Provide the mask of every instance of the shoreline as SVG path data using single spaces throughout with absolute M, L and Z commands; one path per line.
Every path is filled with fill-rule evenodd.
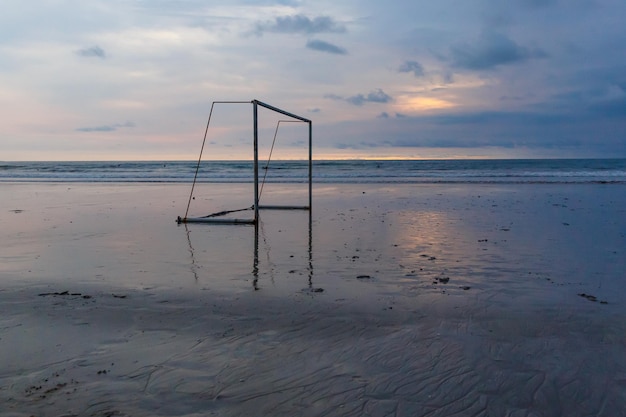
M 613 193 L 600 185 L 497 185 L 315 184 L 311 223 L 304 212 L 263 212 L 260 227 L 238 226 L 176 226 L 175 219 L 184 209 L 190 188 L 177 184 L 36 184 L 1 187 L 3 243 L 0 301 L 0 402 L 6 405 L 0 416 L 57 415 L 306 415 L 424 415 L 532 413 L 551 416 L 618 415 L 626 413 L 625 302 L 626 195 Z M 251 199 L 247 185 L 205 184 L 197 197 L 198 212 L 237 208 Z M 297 184 L 268 184 L 268 198 L 291 203 L 307 195 Z

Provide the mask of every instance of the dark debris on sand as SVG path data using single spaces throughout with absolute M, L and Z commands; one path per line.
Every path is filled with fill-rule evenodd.
M 79 297 L 83 299 L 92 299 L 93 297 L 92 295 L 84 294 L 77 292 L 71 292 L 67 291 L 42 293 L 37 295 L 41 297 L 46 297 L 50 296 L 55 297 Z M 127 298 L 127 295 L 121 294 L 111 294 L 113 298 L 123 299 Z
M 93 297 L 90 295 L 84 295 L 81 293 L 71 293 L 68 291 L 64 291 L 60 292 L 56 292 L 44 293 L 37 294 L 42 297 L 53 296 L 68 296 L 81 297 L 84 299 L 90 299 Z
M 600 301 L 596 298 L 598 297 L 589 294 L 583 293 L 582 293 L 577 294 L 581 297 L 585 298 L 590 301 L 595 302 L 600 302 L 600 304 L 608 304 L 608 302 L 604 300 Z

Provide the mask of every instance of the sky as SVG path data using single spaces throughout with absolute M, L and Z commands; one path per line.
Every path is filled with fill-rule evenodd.
M 257 99 L 313 121 L 313 158 L 529 158 L 626 157 L 626 1 L 620 0 L 172 0 L 3 0 L 0 24 L 0 160 L 166 160 L 197 159 L 202 145 L 212 101 L 241 101 L 245 104 L 215 104 L 202 155 L 208 159 L 250 159 L 252 155 L 252 99 Z M 262 109 L 259 114 L 261 151 L 267 153 L 274 139 L 276 159 L 307 158 L 307 124 L 277 122 L 285 119 Z

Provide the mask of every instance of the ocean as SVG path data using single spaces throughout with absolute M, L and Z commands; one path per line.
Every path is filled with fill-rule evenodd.
M 626 159 L 525 159 L 491 160 L 318 160 L 313 162 L 313 183 L 626 183 Z M 154 161 L 144 162 L 111 161 L 107 162 L 0 162 L 0 182 L 122 182 L 183 183 L 192 182 L 196 173 L 197 161 Z M 254 181 L 252 161 L 202 161 L 198 171 L 197 182 L 234 183 L 244 183 Z M 259 177 L 273 183 L 296 183 L 308 181 L 308 161 L 272 161 L 267 167 L 265 162 L 259 162 Z

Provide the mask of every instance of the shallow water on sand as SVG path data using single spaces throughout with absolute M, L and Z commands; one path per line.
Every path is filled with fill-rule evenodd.
M 0 310 L 0 415 L 160 415 L 164 416 L 199 415 L 394 415 L 398 416 L 503 415 L 569 416 L 626 414 L 626 316 L 625 301 L 626 193 L 621 185 L 317 185 L 312 213 L 297 211 L 262 211 L 260 227 L 238 226 L 177 225 L 173 219 L 185 212 L 189 188 L 180 185 L 88 184 L 3 184 L 0 217 L 2 236 Z M 248 206 L 249 185 L 205 185 L 193 206 L 200 214 Z M 307 196 L 298 185 L 275 185 L 267 190 L 268 200 L 297 203 Z

